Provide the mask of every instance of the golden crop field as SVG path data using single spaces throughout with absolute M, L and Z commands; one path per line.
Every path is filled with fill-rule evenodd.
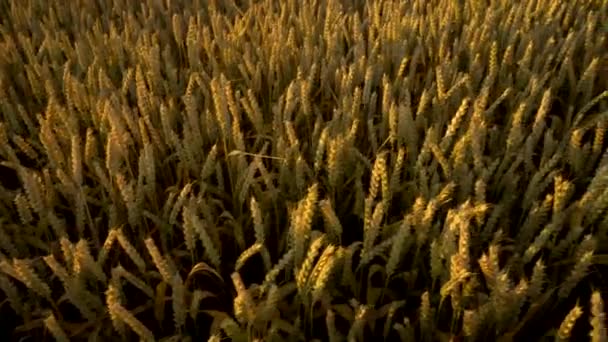
M 331 341 L 607 341 L 608 247 L 608 0 L 571 0 L 0 0 L 0 340 L 5 341 Z

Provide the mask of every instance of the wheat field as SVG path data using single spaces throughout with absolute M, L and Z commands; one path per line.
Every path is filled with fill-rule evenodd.
M 90 0 L 0 0 L 0 336 L 5 341 L 502 341 L 608 341 L 605 303 L 608 299 L 608 68 L 608 1 L 604 0 Z

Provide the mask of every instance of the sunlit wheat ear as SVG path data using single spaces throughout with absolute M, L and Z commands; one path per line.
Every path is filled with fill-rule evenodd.
M 102 282 L 106 282 L 106 276 L 103 271 L 99 264 L 96 262 L 91 254 L 87 241 L 82 238 L 76 245 L 74 252 L 75 265 L 74 270 L 76 274 L 83 270 L 87 272 L 91 272 L 98 280 Z M 80 270 L 76 270 L 77 265 Z
M 577 303 L 569 312 L 562 322 L 558 330 L 557 336 L 561 341 L 565 341 L 570 339 L 572 330 L 573 330 L 574 326 L 579 318 L 583 313 L 581 306 Z
M 445 156 L 441 150 L 437 145 L 433 143 L 430 147 L 433 155 L 438 162 L 446 178 L 452 178 L 452 173 L 449 161 L 448 160 Z
M 50 126 L 51 126 L 47 120 L 43 120 L 39 123 L 41 124 L 40 131 L 40 140 L 46 151 L 52 163 L 57 167 L 62 168 L 65 164 L 65 157 L 56 138 L 57 137 Z M 49 109 L 53 110 L 51 105 Z
M 66 269 L 57 261 L 55 257 L 51 254 L 52 255 L 44 256 L 43 259 L 47 265 L 52 271 L 54 275 L 58 277 L 66 288 L 69 283 L 70 279 L 70 275 Z
M 350 341 L 363 341 L 363 335 L 364 331 L 363 330 L 367 321 L 368 315 L 370 314 L 371 308 L 366 305 L 359 305 L 356 311 L 354 320 L 349 330 L 347 340 Z
M 241 326 L 240 328 L 239 323 L 232 318 L 230 317 L 226 317 L 228 318 L 223 319 L 220 325 L 221 330 L 230 338 L 233 338 L 237 336 L 241 335 L 242 331 Z
M 82 158 L 82 154 L 81 149 L 82 151 L 81 143 L 79 137 L 72 137 L 71 164 L 72 171 L 72 175 L 74 180 L 78 186 L 82 185 L 83 179 Z
M 460 228 L 459 230 L 458 253 L 462 261 L 463 265 L 466 270 L 470 270 L 470 238 L 469 223 L 465 220 L 459 224 Z
M 296 106 L 299 101 L 297 92 L 298 84 L 297 80 L 293 80 L 289 85 L 286 90 L 285 97 L 285 102 L 284 115 L 287 120 L 291 120 L 292 114 Z
M 106 304 L 114 329 L 122 335 L 124 336 L 125 332 L 125 326 L 116 311 L 110 309 L 121 303 L 121 298 L 120 279 L 115 275 L 109 284 L 107 289 L 105 293 L 106 299 Z
M 236 271 L 240 270 L 251 257 L 258 253 L 260 253 L 266 248 L 263 244 L 258 242 L 253 245 L 241 253 L 238 258 L 235 265 L 235 269 Z
M 311 278 L 313 277 L 312 290 L 312 297 L 313 301 L 317 301 L 321 299 L 329 284 L 329 281 L 333 272 L 339 261 L 342 254 L 335 246 L 331 245 L 325 249 L 313 271 Z
M 154 148 L 152 144 L 148 142 L 144 144 L 142 157 L 143 159 L 143 173 L 145 177 L 147 186 L 151 188 L 153 191 L 157 181 L 156 178 L 156 166 L 155 159 Z
M 595 128 L 594 141 L 593 139 L 592 151 L 594 156 L 593 160 L 598 160 L 595 158 L 599 158 L 600 154 L 602 154 L 605 139 L 605 135 L 608 129 L 608 122 L 604 120 L 605 121 L 598 122 Z
M 313 184 L 308 190 L 306 197 L 302 200 L 300 202 L 295 210 L 290 229 L 290 242 L 295 250 L 295 259 L 296 263 L 300 262 L 304 257 L 305 251 L 311 236 L 312 227 L 311 227 L 315 212 L 318 196 L 318 184 Z
M 173 282 L 175 272 L 171 269 L 169 264 L 162 255 L 152 238 L 146 238 L 145 243 L 146 247 L 156 267 L 159 271 L 164 281 L 170 284 Z
M 382 191 L 387 190 L 389 184 L 384 184 L 385 182 L 388 183 L 387 169 L 386 164 L 386 159 L 387 153 L 383 151 L 381 154 L 377 155 L 374 164 L 371 177 L 368 193 L 368 198 L 372 201 L 376 199 L 380 189 L 380 185 L 382 185 Z M 382 196 L 386 196 L 389 194 L 383 193 Z
M 494 245 L 491 245 L 487 254 L 484 254 L 479 258 L 478 262 L 482 272 L 490 289 L 493 289 L 496 285 L 498 274 L 500 270 L 498 262 L 498 247 Z
M 230 137 L 230 132 L 229 115 L 227 103 L 223 89 L 225 77 L 222 74 L 221 77 L 214 77 L 211 82 L 210 86 L 211 86 L 212 97 L 214 105 L 216 115 L 216 119 L 219 124 L 224 142 L 226 145 L 226 140 Z
M 327 151 L 327 167 L 328 173 L 329 183 L 333 188 L 337 187 L 343 173 L 343 167 L 344 153 L 345 149 L 343 136 L 340 135 L 333 139 L 330 139 L 329 144 Z
M 140 321 L 130 312 L 119 303 L 115 303 L 108 306 L 111 315 L 116 316 L 119 320 L 127 325 L 138 335 L 140 339 L 144 341 L 151 342 L 155 341 L 153 333 Z
M 302 264 L 297 267 L 295 277 L 298 290 L 303 295 L 308 289 L 308 280 L 315 263 L 315 259 L 316 259 L 320 251 L 323 247 L 326 241 L 326 236 L 323 234 L 315 239 L 310 245 L 308 252 Z
M 53 313 L 50 313 L 44 321 L 44 323 L 46 327 L 51 333 L 57 342 L 68 342 L 69 340 L 68 336 L 67 335 L 57 320 Z
M 38 215 L 44 215 L 45 206 L 44 203 L 44 198 L 42 192 L 43 187 L 42 180 L 38 174 L 33 174 L 29 172 L 24 169 L 20 172 L 20 176 L 22 179 L 25 191 L 29 200 L 30 205 Z
M 307 116 L 311 115 L 312 111 L 312 105 L 310 97 L 312 88 L 312 84 L 307 80 L 303 79 L 300 83 L 300 90 L 299 97 L 302 108 L 302 110 L 303 114 Z
M 23 283 L 30 289 L 39 295 L 46 298 L 51 298 L 51 290 L 47 283 L 43 282 L 41 278 L 37 274 L 31 266 L 30 261 L 26 260 L 18 259 L 13 259 L 13 264 L 14 270 L 19 280 Z
M 252 110 L 252 120 L 255 126 L 258 130 L 258 132 L 262 132 L 264 127 L 264 116 L 257 99 L 255 93 L 252 89 L 247 89 L 247 98 L 251 106 Z
M 606 313 L 602 296 L 602 292 L 598 291 L 594 291 L 591 297 L 590 306 L 591 315 L 590 322 L 592 329 L 590 334 L 592 342 L 603 342 L 608 341 L 608 334 L 606 317 Z
M 238 296 L 234 300 L 234 309 L 235 315 L 241 324 L 244 324 L 248 322 L 251 322 L 255 314 L 254 309 L 254 303 L 249 292 L 245 286 L 238 272 L 234 272 L 231 276 L 234 285 Z
M 100 266 L 102 266 L 105 262 L 107 258 L 112 246 L 116 239 L 117 231 L 114 227 L 114 229 L 110 229 L 106 238 L 98 254 L 98 256 L 97 260 Z
M 453 310 L 461 310 L 463 288 L 469 280 L 472 275 L 467 269 L 463 256 L 459 254 L 453 254 L 450 259 L 450 278 L 441 290 L 442 298 L 444 298 L 444 294 L 448 293 L 450 296 Z
M 220 334 L 215 334 L 211 336 L 210 336 L 207 342 L 221 342 L 222 340 L 222 335 Z
M 326 149 L 326 145 L 328 141 L 329 137 L 329 129 L 326 125 L 325 127 L 321 133 L 316 149 L 314 161 L 314 168 L 315 172 L 319 172 L 321 170 L 323 159 Z

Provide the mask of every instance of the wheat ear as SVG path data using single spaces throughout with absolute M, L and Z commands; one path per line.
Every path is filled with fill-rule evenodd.
M 148 342 L 154 342 L 155 340 L 153 333 L 140 321 L 130 312 L 119 303 L 115 303 L 109 306 L 109 310 L 113 316 L 118 317 L 121 321 L 125 323 L 139 336 L 141 340 Z
M 571 336 L 572 329 L 573 329 L 575 324 L 579 317 L 583 314 L 583 309 L 577 304 L 570 311 L 562 322 L 558 330 L 557 336 L 559 341 L 564 341 L 568 340 Z
M 171 286 L 172 288 L 172 301 L 173 309 L 174 317 L 173 315 L 176 330 L 180 332 L 185 325 L 188 312 L 186 302 L 186 288 L 182 279 L 180 275 L 177 272 L 173 277 Z
M 44 323 L 46 327 L 51 333 L 57 342 L 69 342 L 69 339 L 67 335 L 61 327 L 59 323 L 56 319 L 53 313 L 50 313 L 44 321 Z
M 302 295 L 307 291 L 307 287 L 309 277 L 314 265 L 315 260 L 325 243 L 325 235 L 323 234 L 317 238 L 312 242 L 310 246 L 307 254 L 302 264 L 297 268 L 296 273 L 296 282 L 298 290 Z
M 135 248 L 129 241 L 120 228 L 118 228 L 115 233 L 116 239 L 121 247 L 126 252 L 129 257 L 135 264 L 138 268 L 141 273 L 145 272 L 146 266 L 145 262 L 139 253 Z
M 163 279 L 166 283 L 171 284 L 173 279 L 174 274 L 177 274 L 171 268 L 168 263 L 162 255 L 152 238 L 146 238 L 145 243 L 146 247 L 153 260 L 154 264 L 159 271 Z
M 606 315 L 604 307 L 604 303 L 602 297 L 602 293 L 599 291 L 594 291 L 591 297 L 590 305 L 591 309 L 591 314 L 590 323 L 592 327 L 592 330 L 590 334 L 592 342 L 604 342 L 608 341 L 608 333 L 606 325 Z
M 47 298 L 51 298 L 51 290 L 49 286 L 39 277 L 31 266 L 29 260 L 13 259 L 13 266 L 19 281 L 20 280 L 23 283 L 30 289 L 41 296 Z
M 324 293 L 329 283 L 330 278 L 339 260 L 337 254 L 342 255 L 343 249 L 341 253 L 334 245 L 329 245 L 324 251 L 315 267 L 311 276 L 312 282 L 312 298 L 314 302 L 320 299 Z

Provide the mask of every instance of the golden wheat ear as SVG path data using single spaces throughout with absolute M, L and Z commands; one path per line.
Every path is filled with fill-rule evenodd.
M 10 330 L 12 340 L 39 335 L 61 341 L 89 339 L 163 341 L 365 341 L 379 339 L 400 341 L 545 339 L 606 341 L 605 285 L 608 221 L 608 1 L 356 0 L 43 1 L 0 1 L 0 320 L 24 321 Z

